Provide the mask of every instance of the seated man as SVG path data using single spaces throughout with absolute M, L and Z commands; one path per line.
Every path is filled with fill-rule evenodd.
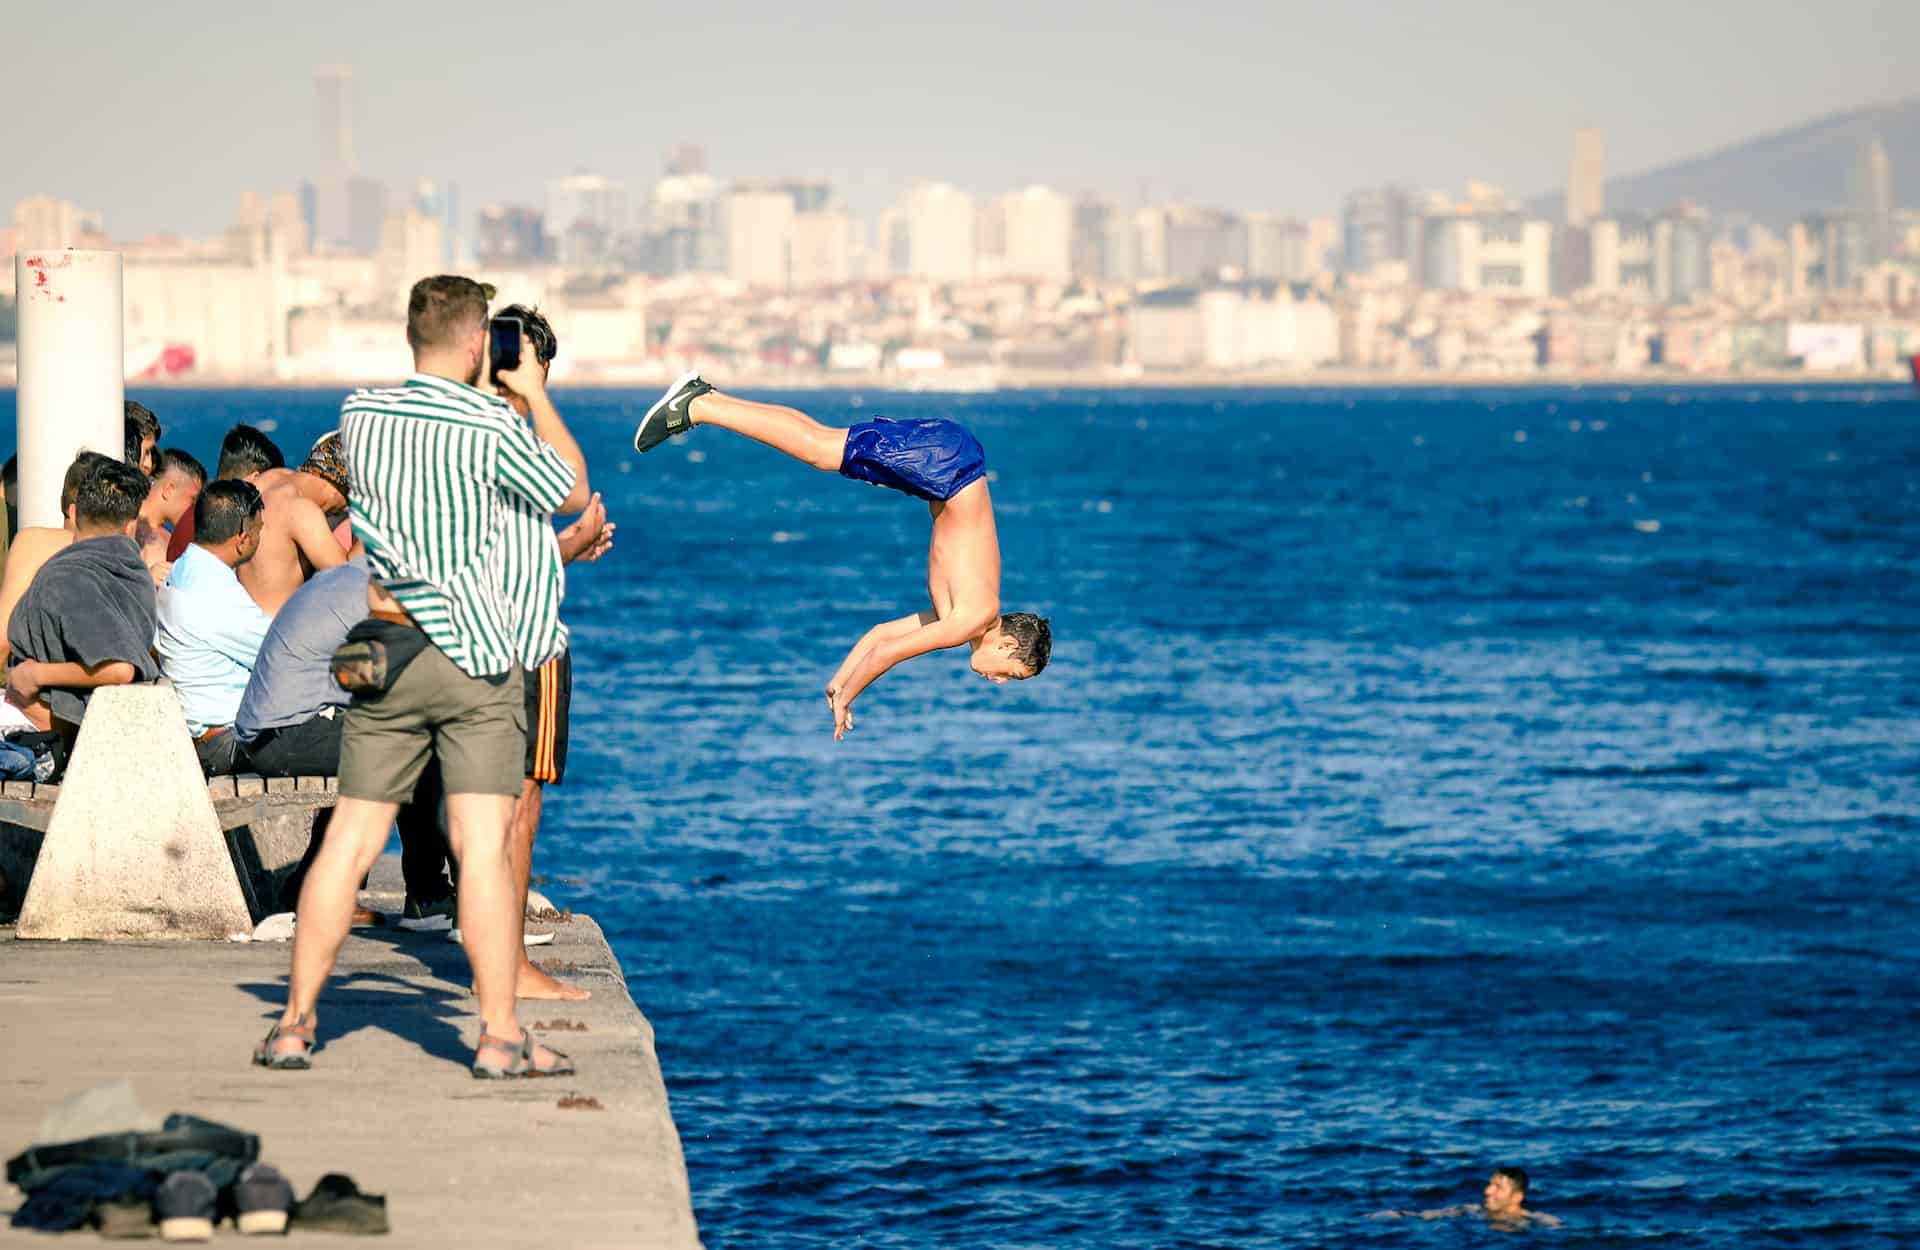
M 110 457 L 86 450 L 78 455 L 65 473 L 60 499 L 63 522 L 61 527 L 32 527 L 15 533 L 8 549 L 4 577 L 0 577 L 0 626 L 11 620 L 13 610 L 45 562 L 53 553 L 70 545 L 74 539 L 76 497 L 81 481 L 98 464 L 111 462 Z M 0 663 L 4 662 L 8 653 L 7 645 L 0 640 Z
M 315 571 L 344 564 L 347 554 L 334 534 L 328 514 L 347 509 L 348 480 L 345 456 L 337 432 L 321 437 L 299 469 L 260 486 L 266 509 L 259 554 L 241 573 L 241 583 L 265 613 L 273 616 Z
M 157 584 L 163 584 L 172 566 L 166 555 L 172 531 L 192 508 L 207 480 L 205 468 L 191 454 L 169 447 L 157 453 L 158 470 L 153 476 L 153 487 L 141 512 L 141 528 L 136 540 L 140 543 L 144 559 L 154 574 Z
M 233 720 L 271 621 L 243 590 L 235 572 L 255 555 L 263 522 L 261 494 L 249 483 L 217 480 L 201 492 L 195 506 L 195 540 L 176 562 L 158 598 L 158 651 L 162 667 L 178 694 L 205 774 L 233 772 L 236 754 Z
M 643 453 L 700 425 L 717 426 L 773 448 L 813 467 L 926 500 L 931 519 L 927 586 L 931 607 L 872 627 L 852 648 L 826 687 L 836 741 L 853 728 L 852 702 L 873 682 L 901 662 L 943 648 L 969 647 L 971 670 L 995 684 L 1037 676 L 1049 662 L 1051 643 L 1050 621 L 1032 614 L 1000 610 L 1001 559 L 982 446 L 970 431 L 949 420 L 895 421 L 882 417 L 848 428 L 824 426 L 796 409 L 746 400 L 719 391 L 692 371 L 675 381 L 644 415 L 634 434 L 634 450 Z
M 162 431 L 162 426 L 151 409 L 136 401 L 126 400 L 123 405 L 124 413 L 125 462 L 151 478 L 157 471 L 157 443 Z
M 253 769 L 266 777 L 335 776 L 339 769 L 342 716 L 352 697 L 334 680 L 331 659 L 353 627 L 368 617 L 369 576 L 365 554 L 357 546 L 347 563 L 317 573 L 290 598 L 268 629 L 234 719 L 234 731 Z M 454 926 L 453 889 L 443 870 L 448 848 L 439 823 L 439 772 L 430 764 L 409 803 L 402 806 L 396 819 L 402 838 L 406 898 L 400 928 L 445 932 Z M 282 890 L 282 901 L 289 906 L 297 899 L 306 868 L 321 844 L 325 826 L 317 821 L 307 855 Z
M 49 556 L 16 605 L 7 628 L 13 666 L 9 669 L 6 699 L 27 713 L 36 725 L 64 733 L 70 746 L 94 688 L 156 679 L 160 671 L 150 652 L 157 622 L 154 586 L 132 537 L 150 482 L 137 468 L 102 458 L 82 477 L 76 493 L 74 541 Z
M 264 491 L 268 485 L 291 473 L 284 468 L 284 456 L 278 446 L 264 433 L 249 424 L 235 424 L 224 436 L 213 476 L 217 480 L 244 480 Z M 193 539 L 193 514 L 189 509 L 174 528 L 167 550 L 167 561 L 177 560 Z

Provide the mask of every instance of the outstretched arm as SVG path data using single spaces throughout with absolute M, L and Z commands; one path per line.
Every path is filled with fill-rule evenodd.
M 898 663 L 935 650 L 962 645 L 983 631 L 992 619 L 978 620 L 971 614 L 932 620 L 903 633 L 874 642 L 857 657 L 832 699 L 836 741 L 852 728 L 851 704 L 865 688 Z
M 828 684 L 826 693 L 831 704 L 841 688 L 845 686 L 853 671 L 869 650 L 878 643 L 903 637 L 939 619 L 934 611 L 928 609 L 917 613 L 878 624 L 865 633 L 851 649 Z

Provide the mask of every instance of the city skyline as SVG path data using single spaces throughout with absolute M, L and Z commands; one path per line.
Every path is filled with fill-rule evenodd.
M 598 20 L 590 3 L 555 12 L 538 29 L 556 50 L 516 64 L 525 37 L 500 42 L 488 20 L 446 26 L 353 3 L 294 17 L 241 10 L 196 37 L 194 58 L 152 58 L 177 33 L 174 15 L 77 2 L 58 36 L 27 33 L 16 79 L 62 118 L 62 139 L 0 173 L 0 203 L 45 193 L 103 214 L 113 237 L 213 234 L 230 222 L 240 193 L 294 188 L 323 169 L 324 142 L 314 103 L 314 72 L 322 62 L 349 65 L 353 162 L 359 176 L 399 187 L 427 177 L 457 183 L 467 206 L 503 201 L 539 206 L 555 178 L 587 170 L 638 192 L 659 175 L 671 143 L 704 141 L 720 179 L 785 174 L 826 178 L 857 213 L 874 215 L 916 178 L 940 178 L 986 196 L 1034 182 L 1131 203 L 1150 198 L 1304 216 L 1334 212 L 1353 188 L 1386 183 L 1449 187 L 1480 177 L 1523 197 L 1560 188 L 1567 174 L 1567 134 L 1586 125 L 1606 132 L 1608 175 L 1628 175 L 1835 112 L 1892 99 L 1909 80 L 1899 51 L 1920 36 L 1920 14 L 1878 5 L 1831 5 L 1822 15 L 1837 28 L 1873 31 L 1808 67 L 1791 32 L 1792 5 L 1745 5 L 1734 23 L 1659 9 L 1661 39 L 1638 39 L 1629 56 L 1608 59 L 1634 4 L 1577 39 L 1538 11 L 1473 36 L 1479 0 L 1436 15 L 1373 5 L 1336 15 L 1307 10 L 1248 16 L 1114 11 L 1084 29 L 1060 15 L 990 5 L 944 23 L 859 4 L 821 12 L 808 30 L 771 31 L 747 10 Z M 123 91 L 68 73 L 62 48 L 97 35 L 89 69 L 122 72 Z M 675 55 L 648 54 L 646 31 L 672 30 Z M 634 31 L 639 44 L 579 37 L 582 30 Z M 259 50 L 300 49 L 277 64 Z

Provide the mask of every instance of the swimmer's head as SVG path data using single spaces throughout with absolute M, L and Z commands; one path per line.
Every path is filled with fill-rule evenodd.
M 1516 1214 L 1521 1211 L 1528 1186 L 1528 1176 L 1524 1169 L 1516 1167 L 1501 1167 L 1494 1171 L 1483 1191 L 1484 1206 L 1488 1213 L 1495 1216 Z
M 995 683 L 1027 679 L 1038 675 L 1046 666 L 1050 657 L 1051 643 L 1050 621 L 1033 613 L 1005 613 L 975 644 L 970 663 L 974 672 Z

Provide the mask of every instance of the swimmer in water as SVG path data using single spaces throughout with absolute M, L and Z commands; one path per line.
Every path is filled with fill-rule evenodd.
M 1525 1208 L 1524 1201 L 1529 1185 L 1528 1173 L 1520 1167 L 1500 1167 L 1494 1171 L 1483 1190 L 1483 1202 L 1480 1206 L 1464 1205 L 1421 1211 L 1393 1210 L 1376 1213 L 1372 1219 L 1416 1218 L 1430 1220 L 1482 1215 L 1495 1226 L 1512 1229 L 1536 1223 L 1544 1227 L 1560 1227 L 1563 1222 L 1554 1216 Z

